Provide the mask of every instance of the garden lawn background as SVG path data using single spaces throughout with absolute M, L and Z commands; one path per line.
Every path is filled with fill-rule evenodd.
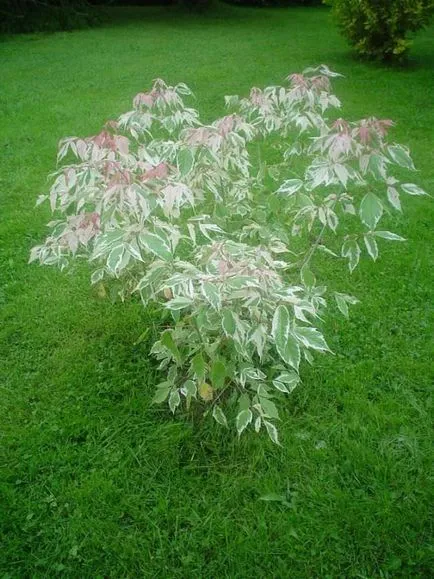
M 287 74 L 323 62 L 347 77 L 335 82 L 335 91 L 343 102 L 342 116 L 355 119 L 372 115 L 397 121 L 392 138 L 409 145 L 420 173 L 409 178 L 434 193 L 433 126 L 434 36 L 432 27 L 417 36 L 408 66 L 397 69 L 355 61 L 324 8 L 273 10 L 237 9 L 229 6 L 208 15 L 182 17 L 163 8 L 111 10 L 109 20 L 100 28 L 51 35 L 11 37 L 0 43 L 0 319 L 0 491 L 0 577 L 189 577 L 194 573 L 201 577 L 429 577 L 433 554 L 430 503 L 432 496 L 432 397 L 433 199 L 404 197 L 405 215 L 387 219 L 387 227 L 409 239 L 406 244 L 381 243 L 381 257 L 375 265 L 366 256 L 352 277 L 328 259 L 318 263 L 320 282 L 361 298 L 349 322 L 330 312 L 323 327 L 335 356 L 318 356 L 315 368 L 302 367 L 303 383 L 287 401 L 280 426 L 283 447 L 274 447 L 265 435 L 246 434 L 239 439 L 207 420 L 201 422 L 150 404 L 158 375 L 148 349 L 158 333 L 157 317 L 138 303 L 111 304 L 90 287 L 88 266 L 80 262 L 68 273 L 26 264 L 30 248 L 45 238 L 48 208 L 33 208 L 37 195 L 46 189 L 46 176 L 54 169 L 57 141 L 66 135 L 94 135 L 106 120 L 129 110 L 132 97 L 159 76 L 171 83 L 186 82 L 198 96 L 196 105 L 207 120 L 224 113 L 224 94 L 246 94 L 250 87 L 280 83 Z

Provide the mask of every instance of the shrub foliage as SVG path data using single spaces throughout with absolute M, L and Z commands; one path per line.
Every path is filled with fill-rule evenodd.
M 150 351 L 159 362 L 161 377 L 153 400 L 158 404 L 167 401 L 171 411 L 196 405 L 224 426 L 233 424 L 240 435 L 247 427 L 267 431 L 271 439 L 278 443 L 279 402 L 298 385 L 300 365 L 330 351 L 319 325 L 331 300 L 344 316 L 357 300 L 342 289 L 329 293 L 323 282 L 317 284 L 313 258 L 345 260 L 352 273 L 364 251 L 375 261 L 384 240 L 403 241 L 401 236 L 380 227 L 383 214 L 401 210 L 401 194 L 425 195 L 416 184 L 402 182 L 392 173 L 395 167 L 415 170 L 407 148 L 387 140 L 392 121 L 367 118 L 353 123 L 344 119 L 328 120 L 327 111 L 339 108 L 339 100 L 331 91 L 331 79 L 340 76 L 324 66 L 288 76 L 288 85 L 253 88 L 247 98 L 225 97 L 232 112 L 210 124 L 201 124 L 198 111 L 183 102 L 192 93 L 185 84 L 169 86 L 161 80 L 134 98 L 132 110 L 107 124 L 99 134 L 88 138 L 70 137 L 60 141 L 58 158 L 62 165 L 55 173 L 49 193 L 40 197 L 38 203 L 48 201 L 55 216 L 46 242 L 32 249 L 30 260 L 64 269 L 73 258 L 86 258 L 94 269 L 90 280 L 126 300 L 132 294 L 140 297 L 145 307 L 151 302 L 158 304 L 161 317 L 161 334 Z M 273 163 L 264 159 L 263 144 L 275 148 Z
M 326 3 L 333 5 L 334 12 L 343 33 L 354 48 L 362 56 L 375 59 L 392 60 L 402 59 L 406 54 L 411 44 L 407 34 L 417 31 L 428 24 L 434 9 L 434 0 L 326 0 Z

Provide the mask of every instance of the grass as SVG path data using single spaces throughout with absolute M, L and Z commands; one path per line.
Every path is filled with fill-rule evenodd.
M 431 577 L 432 568 L 432 437 L 432 242 L 433 200 L 408 197 L 404 216 L 393 222 L 394 230 L 408 238 L 408 244 L 386 244 L 377 265 L 366 260 L 352 277 L 323 269 L 330 287 L 357 295 L 362 300 L 349 322 L 330 316 L 325 329 L 336 356 L 320 357 L 314 369 L 303 368 L 303 384 L 288 402 L 281 428 L 282 448 L 275 447 L 263 437 L 243 436 L 239 441 L 213 425 L 193 423 L 150 405 L 156 371 L 148 355 L 149 342 L 136 343 L 146 327 L 155 336 L 156 318 L 137 304 L 113 305 L 101 299 L 90 287 L 84 263 L 67 274 L 26 264 L 30 247 L 44 237 L 48 211 L 34 209 L 34 200 L 46 185 L 46 176 L 54 167 L 57 140 L 66 135 L 87 135 L 96 132 L 106 120 L 128 109 L 132 96 L 158 76 L 171 82 L 184 81 L 196 92 L 200 109 L 208 118 L 223 113 L 223 94 L 245 93 L 250 86 L 279 82 L 289 72 L 323 62 L 347 76 L 335 87 L 344 104 L 343 116 L 354 118 L 372 115 L 396 120 L 395 140 L 409 144 L 420 172 L 416 182 L 434 192 L 433 138 L 434 36 L 430 29 L 417 36 L 409 65 L 400 70 L 355 61 L 332 24 L 327 10 L 320 8 L 257 11 L 228 8 L 222 16 L 179 17 L 161 9 L 136 9 L 115 13 L 102 28 L 44 36 L 11 37 L 0 44 L 0 114 L 2 163 L 0 169 L 0 385 L 1 389 L 0 506 L 0 577 L 192 577 L 357 577 Z

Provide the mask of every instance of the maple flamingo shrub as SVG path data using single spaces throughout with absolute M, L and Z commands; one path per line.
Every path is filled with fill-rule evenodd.
M 100 134 L 87 138 L 70 137 L 60 141 L 58 159 L 60 164 L 48 194 L 40 196 L 38 203 L 48 200 L 55 215 L 47 241 L 31 250 L 30 261 L 66 268 L 72 259 L 86 257 L 93 269 L 91 284 L 114 284 L 120 298 L 139 295 L 145 307 L 151 302 L 159 304 L 163 330 L 150 352 L 158 361 L 162 380 L 156 387 L 154 403 L 168 402 L 171 411 L 196 405 L 223 426 L 234 425 L 239 435 L 249 426 L 258 432 L 264 430 L 278 444 L 279 403 L 299 385 L 301 364 L 330 351 L 319 324 L 328 304 L 333 300 L 344 317 L 358 300 L 343 291 L 335 294 L 316 281 L 312 258 L 320 251 L 324 259 L 346 261 L 352 273 L 364 251 L 375 261 L 383 241 L 404 241 L 399 235 L 380 227 L 383 214 L 401 210 L 401 195 L 425 195 L 415 183 L 399 181 L 394 169 L 415 170 L 408 148 L 387 140 L 392 121 L 369 118 L 354 122 L 340 118 L 329 122 L 328 112 L 341 106 L 331 89 L 331 79 L 339 76 L 324 65 L 288 76 L 288 85 L 252 89 L 248 97 L 226 96 L 230 113 L 209 125 L 201 124 L 198 111 L 183 102 L 192 93 L 184 83 L 172 87 L 157 79 L 150 90 L 135 96 L 132 110 L 107 123 Z M 269 164 L 260 151 L 269 140 L 278 157 Z

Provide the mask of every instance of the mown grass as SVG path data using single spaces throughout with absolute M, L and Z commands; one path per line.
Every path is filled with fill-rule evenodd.
M 331 315 L 324 328 L 336 356 L 320 357 L 314 369 L 303 368 L 303 384 L 288 401 L 281 427 L 282 448 L 275 447 L 264 437 L 246 435 L 239 440 L 207 422 L 194 422 L 150 405 L 157 371 L 147 352 L 157 329 L 157 318 L 136 303 L 111 305 L 90 288 L 86 265 L 78 264 L 67 274 L 26 264 L 30 247 L 44 237 L 48 211 L 34 209 L 34 198 L 45 188 L 47 175 L 54 167 L 57 140 L 66 135 L 94 134 L 106 120 L 128 109 L 132 96 L 157 77 L 188 83 L 196 93 L 200 110 L 209 118 L 223 113 L 223 94 L 245 93 L 250 86 L 280 82 L 288 72 L 323 62 L 347 76 L 335 88 L 344 103 L 343 116 L 355 118 L 373 115 L 395 119 L 394 138 L 409 145 L 419 170 L 416 182 L 434 192 L 433 135 L 434 37 L 432 28 L 417 37 L 410 63 L 402 70 L 354 61 L 323 8 L 255 11 L 226 8 L 225 14 L 183 18 L 158 9 L 119 11 L 101 28 L 53 35 L 10 38 L 0 44 L 1 114 L 0 223 L 0 341 L 1 431 L 0 577 L 42 577 L 206 577 L 430 577 L 432 569 L 432 436 L 432 232 L 433 200 L 407 198 L 404 217 L 391 221 L 392 229 L 409 239 L 407 244 L 382 244 L 382 257 L 376 265 L 365 259 L 353 277 L 323 264 L 324 280 L 334 289 L 356 294 L 362 301 L 348 322 Z M 282 502 L 260 500 L 269 493 L 285 496 Z M 150 330 L 145 342 L 136 342 L 146 327 Z

